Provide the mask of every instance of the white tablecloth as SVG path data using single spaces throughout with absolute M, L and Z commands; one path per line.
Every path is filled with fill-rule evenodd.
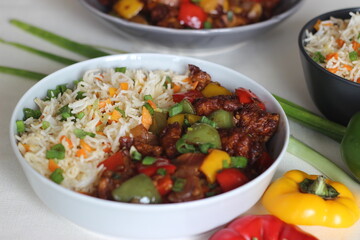
M 275 28 L 258 38 L 230 49 L 197 54 L 196 57 L 222 64 L 246 75 L 263 85 L 270 91 L 295 102 L 313 111 L 318 112 L 311 100 L 307 90 L 300 62 L 297 44 L 298 32 L 305 22 L 317 15 L 324 12 L 347 7 L 354 7 L 358 1 L 352 0 L 344 0 L 340 1 L 332 0 L 305 0 L 304 6 L 297 13 Z M 37 239 L 69 240 L 88 239 L 107 239 L 106 237 L 97 235 L 79 227 L 60 216 L 53 213 L 39 200 L 30 187 L 11 148 L 8 135 L 9 121 L 12 111 L 22 94 L 33 85 L 34 81 L 4 74 L 0 74 L 1 83 L 0 92 L 1 125 L 0 132 L 0 239 Z M 10 19 L 17 18 L 80 42 L 111 47 L 132 52 L 156 52 L 182 54 L 191 56 L 191 54 L 175 50 L 155 48 L 144 41 L 130 41 L 105 27 L 87 12 L 76 0 L 0 0 L 0 38 L 25 44 L 44 50 L 79 60 L 84 60 L 76 55 L 24 32 L 9 24 Z M 0 65 L 22 68 L 45 73 L 50 73 L 65 66 L 0 43 Z M 340 159 L 339 145 L 330 139 L 291 122 L 291 131 L 293 135 L 310 145 L 344 167 Z M 322 240 L 352 240 L 359 239 L 360 233 L 360 224 L 358 223 L 352 227 L 344 229 L 336 229 L 320 227 L 303 227 L 308 231 L 315 235 Z M 310 173 L 319 173 L 316 169 L 287 153 L 277 172 L 275 177 L 279 177 L 284 172 L 291 169 L 300 169 Z M 259 203 L 249 213 L 266 213 Z

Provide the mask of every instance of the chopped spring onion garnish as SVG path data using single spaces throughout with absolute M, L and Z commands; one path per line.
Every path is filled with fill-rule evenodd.
M 56 170 L 55 168 L 55 171 L 51 173 L 50 178 L 52 181 L 58 184 L 60 184 L 64 179 L 63 174 L 63 170 L 61 168 L 57 168 Z
M 171 117 L 176 115 L 182 113 L 183 109 L 183 108 L 182 104 L 176 103 L 176 104 L 172 106 L 169 110 L 169 116 Z
M 74 132 L 75 136 L 81 139 L 83 139 L 87 136 L 94 137 L 97 135 L 94 133 L 85 131 L 81 129 L 75 129 Z
M 315 52 L 312 58 L 315 62 L 322 63 L 324 63 L 326 58 L 320 53 L 322 52 Z
M 79 91 L 79 93 L 78 91 L 75 99 L 78 100 L 85 98 L 87 96 L 84 96 L 85 92 L 81 91 Z
M 247 166 L 248 160 L 246 157 L 240 156 L 234 156 L 232 157 L 231 158 L 231 166 L 237 168 L 245 168 Z
M 152 96 L 150 95 L 145 95 L 144 98 L 145 101 L 149 100 L 153 100 Z
M 130 149 L 130 155 L 132 159 L 139 161 L 142 159 L 142 154 L 139 152 L 137 150 L 134 146 L 131 146 Z
M 28 108 L 24 108 L 23 110 L 24 116 L 24 120 L 25 120 L 32 117 L 35 119 L 39 119 L 41 115 L 41 111 L 39 110 L 35 110 Z
M 152 116 L 154 114 L 154 110 L 149 103 L 145 103 L 144 106 L 149 112 Z
M 50 148 L 51 149 L 46 151 L 46 158 L 49 159 L 56 159 L 60 160 L 65 158 L 65 147 L 61 144 L 57 144 L 53 146 Z
M 217 127 L 217 126 L 216 122 L 215 122 L 211 120 L 205 116 L 202 116 L 200 120 L 201 123 L 205 123 L 215 128 Z
M 349 59 L 352 61 L 356 61 L 358 59 L 358 55 L 357 51 L 353 51 L 349 53 Z
M 25 131 L 25 125 L 23 121 L 21 120 L 17 120 L 16 123 L 17 132 L 20 134 L 20 133 L 24 133 Z
M 113 70 L 115 70 L 115 72 L 125 73 L 127 69 L 126 67 L 117 67 Z
M 116 110 L 123 116 L 121 117 L 126 117 L 125 111 L 119 108 L 120 107 L 115 107 L 115 111 Z
M 45 130 L 50 127 L 50 122 L 46 121 L 42 121 L 42 129 Z
M 165 176 L 167 174 L 167 170 L 164 168 L 159 168 L 158 170 L 157 168 L 156 174 L 160 175 L 161 176 Z
M 186 183 L 186 179 L 178 178 L 176 178 L 173 185 L 172 190 L 172 191 L 177 192 L 181 192 L 183 189 Z
M 152 165 L 155 161 L 156 163 L 156 158 L 154 157 L 147 156 L 143 158 L 142 163 L 144 165 Z

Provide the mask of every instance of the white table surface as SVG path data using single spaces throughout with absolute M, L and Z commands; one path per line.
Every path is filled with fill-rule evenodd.
M 287 20 L 261 37 L 227 50 L 210 52 L 194 55 L 197 57 L 224 65 L 248 76 L 263 85 L 270 91 L 299 104 L 313 111 L 318 113 L 308 93 L 300 63 L 297 41 L 299 31 L 306 21 L 324 12 L 337 9 L 356 6 L 357 0 L 306 0 L 301 9 Z M 0 144 L 0 239 L 65 239 L 69 240 L 88 239 L 109 239 L 81 228 L 60 216 L 53 213 L 43 204 L 33 192 L 22 171 L 21 167 L 11 149 L 9 139 L 9 122 L 12 111 L 22 94 L 34 84 L 33 80 L 8 75 L 0 73 L 0 107 L 1 111 Z M 132 52 L 158 52 L 194 56 L 189 53 L 166 49 L 156 48 L 145 42 L 137 41 L 130 41 L 105 27 L 93 17 L 76 0 L 0 0 L 0 38 L 25 44 L 74 59 L 84 60 L 78 56 L 22 31 L 9 24 L 9 20 L 13 18 L 19 19 L 49 30 L 77 41 L 90 44 L 107 46 Z M 65 66 L 0 43 L 0 65 L 15 67 L 49 74 Z M 333 160 L 344 168 L 340 158 L 339 144 L 319 134 L 291 122 L 291 133 Z M 336 229 L 321 227 L 302 227 L 307 231 L 313 234 L 322 240 L 352 240 L 359 239 L 360 233 L 360 226 L 359 222 L 352 227 L 344 229 Z M 286 154 L 275 176 L 278 177 L 288 170 L 293 169 L 300 169 L 310 173 L 320 173 L 313 168 L 290 154 Z M 259 203 L 249 213 L 266 213 Z

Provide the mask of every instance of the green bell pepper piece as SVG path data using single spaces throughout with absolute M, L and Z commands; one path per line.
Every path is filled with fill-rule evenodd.
M 143 203 L 161 203 L 161 196 L 157 190 L 150 177 L 144 174 L 140 174 L 133 177 L 126 181 L 117 188 L 112 191 L 112 196 L 116 201 L 125 202 L 134 202 L 132 201 Z
M 209 119 L 216 123 L 216 126 L 219 128 L 230 128 L 234 127 L 233 114 L 234 113 L 230 112 L 221 109 L 219 110 L 215 111 L 209 115 Z

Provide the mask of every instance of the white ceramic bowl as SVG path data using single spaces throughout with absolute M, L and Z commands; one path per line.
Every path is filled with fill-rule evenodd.
M 235 71 L 216 64 L 192 58 L 169 55 L 149 54 L 129 54 L 103 57 L 82 62 L 69 66 L 50 75 L 37 83 L 23 95 L 16 106 L 12 115 L 10 127 L 10 136 L 13 150 L 21 165 L 31 186 L 40 199 L 53 211 L 75 223 L 91 231 L 105 235 L 127 239 L 168 239 L 197 236 L 205 233 L 228 222 L 249 209 L 259 200 L 272 178 L 278 165 L 285 154 L 289 136 L 289 128 L 287 118 L 280 105 L 267 90 L 251 79 Z M 265 172 L 248 183 L 234 190 L 210 198 L 183 203 L 151 205 L 144 205 L 116 202 L 99 199 L 74 192 L 56 184 L 34 170 L 22 156 L 17 147 L 15 138 L 16 130 L 15 121 L 23 117 L 22 109 L 26 107 L 34 108 L 33 98 L 38 97 L 45 97 L 47 89 L 52 89 L 59 84 L 70 83 L 81 77 L 86 70 L 97 68 L 105 68 L 123 66 L 130 68 L 160 69 L 171 70 L 185 74 L 188 64 L 194 64 L 210 74 L 213 80 L 219 82 L 230 90 L 239 87 L 244 87 L 250 89 L 264 101 L 268 111 L 279 113 L 281 119 L 279 129 L 271 141 L 269 146 L 271 154 L 276 160 Z
M 172 49 L 176 48 L 179 49 L 196 50 L 203 49 L 226 48 L 241 43 L 254 37 L 262 35 L 265 31 L 269 30 L 289 17 L 297 11 L 305 0 L 281 0 L 279 6 L 276 8 L 274 16 L 268 20 L 253 24 L 230 28 L 199 30 L 174 29 L 162 27 L 141 24 L 128 21 L 121 18 L 109 15 L 106 11 L 105 7 L 99 4 L 97 0 L 79 0 L 82 5 L 95 17 L 105 25 L 122 34 L 126 33 L 137 38 L 151 43 L 156 45 L 168 47 Z

